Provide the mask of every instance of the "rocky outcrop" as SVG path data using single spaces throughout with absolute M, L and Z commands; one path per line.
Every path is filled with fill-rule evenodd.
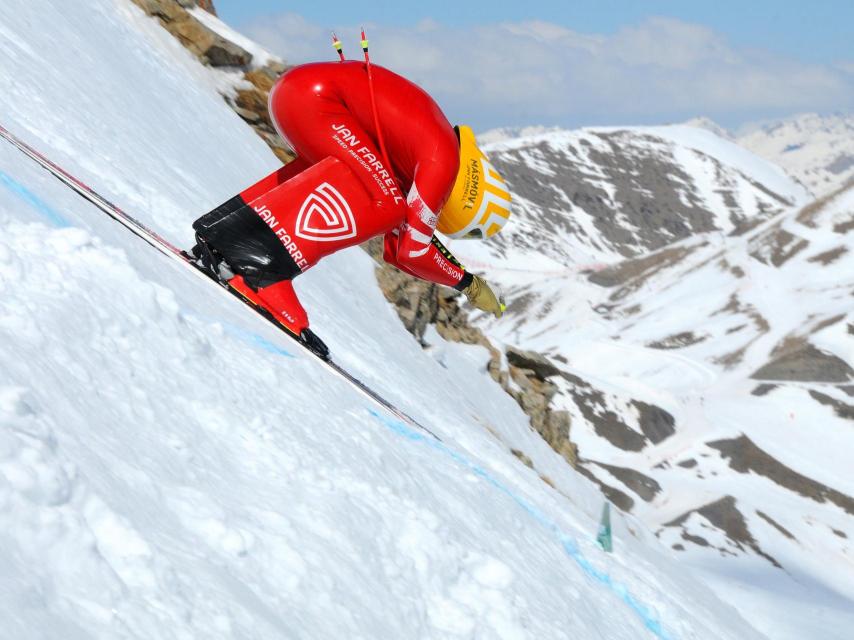
M 737 438 L 706 443 L 709 447 L 718 451 L 723 459 L 728 461 L 730 468 L 740 473 L 752 473 L 766 478 L 782 487 L 818 503 L 830 502 L 854 516 L 854 498 L 805 476 L 784 465 L 756 445 L 745 434 Z
M 194 17 L 187 9 L 198 6 L 215 15 L 213 3 L 209 0 L 131 0 L 148 15 L 156 17 L 164 28 L 168 31 L 203 63 L 212 67 L 224 67 L 243 71 L 243 81 L 234 94 L 224 96 L 227 102 L 243 120 L 253 128 L 282 162 L 287 163 L 295 157 L 276 131 L 267 109 L 267 102 L 270 90 L 277 79 L 288 67 L 280 61 L 272 60 L 261 66 L 252 67 L 252 54 L 214 31 Z
M 270 61 L 264 67 L 244 71 L 245 86 L 237 90 L 236 97 L 227 99 L 229 103 L 240 117 L 254 128 L 275 154 L 284 163 L 288 163 L 295 157 L 290 148 L 278 134 L 268 110 L 269 93 L 278 78 L 288 67 L 282 63 L 275 61 Z
M 758 261 L 778 268 L 809 246 L 808 241 L 789 232 L 777 224 L 751 241 L 749 247 L 749 255 Z
M 549 378 L 560 375 L 561 371 L 545 357 L 539 354 L 508 347 L 505 354 L 508 365 L 505 370 L 502 366 L 502 354 L 486 337 L 481 330 L 471 325 L 459 302 L 460 294 L 452 290 L 415 279 L 381 262 L 382 250 L 382 238 L 375 238 L 363 246 L 378 262 L 376 274 L 380 287 L 388 301 L 394 305 L 404 326 L 424 345 L 426 328 L 432 324 L 443 338 L 449 341 L 483 346 L 491 353 L 487 371 L 517 403 L 530 418 L 530 424 L 556 452 L 574 466 L 577 460 L 577 448 L 570 438 L 570 417 L 568 412 L 551 407 L 558 388 Z
M 682 539 L 704 547 L 711 546 L 710 542 L 696 533 L 690 533 L 686 522 L 696 513 L 701 519 L 699 527 L 706 528 L 710 525 L 724 533 L 730 545 L 718 547 L 718 551 L 724 554 L 734 554 L 735 550 L 744 551 L 746 546 L 751 549 L 758 555 L 764 558 L 777 568 L 783 569 L 781 565 L 774 557 L 763 551 L 749 529 L 745 517 L 737 507 L 737 501 L 733 496 L 727 495 L 720 499 L 696 509 L 689 511 L 664 525 L 666 527 L 682 528 L 681 535 Z M 709 522 L 707 526 L 703 521 Z M 657 535 L 662 535 L 660 530 Z
M 607 471 L 646 502 L 651 502 L 662 489 L 659 483 L 654 479 L 634 469 L 618 466 L 606 464 L 602 462 L 590 461 L 590 463 L 599 466 Z
M 788 338 L 773 350 L 771 360 L 750 376 L 757 380 L 767 380 L 844 383 L 854 379 L 854 370 L 844 360 L 833 354 L 821 350 L 802 338 Z
M 216 67 L 229 66 L 243 67 L 248 65 L 252 59 L 251 54 L 204 25 L 191 15 L 186 9 L 196 6 L 196 2 L 185 0 L 132 0 L 149 15 L 157 17 L 163 27 L 179 40 L 187 48 L 204 62 Z
M 569 412 L 562 410 L 554 410 L 551 406 L 552 400 L 558 392 L 558 388 L 549 378 L 560 375 L 561 371 L 540 354 L 507 347 L 506 352 L 509 376 L 514 385 L 502 384 L 506 391 L 511 395 L 530 418 L 532 427 L 543 437 L 550 446 L 573 465 L 577 463 L 577 447 L 570 439 L 570 428 L 571 424 Z M 501 371 L 492 377 L 502 383 Z
M 195 0 L 195 4 L 201 8 L 216 16 L 217 14 L 216 10 L 214 6 L 213 0 Z M 192 3 L 194 0 L 185 0 L 185 2 Z

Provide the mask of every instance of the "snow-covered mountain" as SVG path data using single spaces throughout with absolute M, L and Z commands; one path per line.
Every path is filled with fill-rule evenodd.
M 816 197 L 821 197 L 842 188 L 854 178 L 854 114 L 819 115 L 812 112 L 747 127 L 736 135 L 729 132 L 707 118 L 697 118 L 685 124 L 706 129 L 735 142 L 783 168 L 793 177 L 808 187 Z
M 650 127 L 642 128 L 601 128 L 542 133 L 487 145 L 491 159 L 498 169 L 511 177 L 517 215 L 507 230 L 496 238 L 490 249 L 495 257 L 524 256 L 527 264 L 555 268 L 611 261 L 650 252 L 678 240 L 705 232 L 734 233 L 808 199 L 808 193 L 777 168 L 730 142 L 694 127 Z
M 798 116 L 763 125 L 751 131 L 745 132 L 737 138 L 738 143 L 765 158 L 781 166 L 791 175 L 803 183 L 818 197 L 824 196 L 844 186 L 854 179 L 854 114 L 821 115 L 815 114 L 804 114 Z
M 500 322 L 481 317 L 480 326 L 496 341 L 549 354 L 561 371 L 550 378 L 559 390 L 553 402 L 572 414 L 571 437 L 579 447 L 580 467 L 618 506 L 637 515 L 690 564 L 704 571 L 717 590 L 775 638 L 847 637 L 854 609 L 854 573 L 851 562 L 854 516 L 854 486 L 850 472 L 854 384 L 854 257 L 850 251 L 854 220 L 854 189 L 812 203 L 802 186 L 773 165 L 706 130 L 679 127 L 596 129 L 529 137 L 488 146 L 489 157 L 505 173 L 519 199 L 511 232 L 495 244 L 455 242 L 451 250 L 504 285 L 510 311 Z
M 527 415 L 483 372 L 486 350 L 433 340 L 435 348 L 427 353 L 406 332 L 376 286 L 371 260 L 357 249 L 331 257 L 296 283 L 319 331 L 340 362 L 441 435 L 441 443 L 414 432 L 380 410 L 236 301 L 140 242 L 4 143 L 0 147 L 0 633 L 9 638 L 610 638 L 748 639 L 764 637 L 720 599 L 633 515 L 615 515 L 616 553 L 604 555 L 593 542 L 602 495 L 529 429 Z M 8 0 L 0 5 L 0 122 L 177 244 L 191 242 L 190 220 L 278 165 L 268 146 L 220 99 L 221 76 L 202 65 L 156 22 L 125 0 L 92 0 L 74 5 L 58 0 Z M 520 463 L 513 451 L 526 451 L 531 467 Z

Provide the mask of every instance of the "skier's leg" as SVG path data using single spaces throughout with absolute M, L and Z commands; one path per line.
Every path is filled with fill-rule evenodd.
M 220 277 L 224 276 L 219 264 L 224 261 L 233 273 L 242 276 L 248 286 L 257 289 L 279 281 L 291 279 L 302 271 L 291 255 L 283 248 L 280 239 L 273 234 L 268 226 L 250 206 L 245 205 L 225 214 L 214 211 L 200 218 L 192 224 L 196 232 L 197 244 L 193 251 L 203 264 Z
M 236 225 L 235 233 L 226 234 L 232 239 L 238 234 L 247 231 L 246 227 L 251 226 L 251 220 L 245 220 L 249 211 L 239 212 L 250 202 L 285 182 L 311 166 L 305 159 L 298 157 L 278 169 L 196 220 L 193 225 L 196 232 L 197 243 L 191 251 L 211 271 L 218 273 L 223 257 L 235 248 L 229 238 L 218 238 L 222 244 L 213 245 L 213 235 L 222 236 L 230 226 Z M 217 234 L 203 231 L 215 226 L 219 227 Z M 238 252 L 245 253 L 238 247 Z M 256 251 L 251 253 L 258 255 Z
M 290 179 L 311 166 L 310 162 L 303 158 L 298 157 L 287 164 L 280 167 L 268 175 L 202 216 L 210 224 L 215 220 L 226 216 L 241 208 L 253 200 Z
M 253 200 L 290 179 L 299 173 L 311 166 L 312 163 L 308 162 L 305 158 L 298 156 L 293 160 L 238 194 L 243 201 L 243 204 L 247 204 Z

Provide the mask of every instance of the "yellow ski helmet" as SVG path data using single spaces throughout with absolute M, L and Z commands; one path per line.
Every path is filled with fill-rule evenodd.
M 473 131 L 467 126 L 455 127 L 460 142 L 460 168 L 449 198 L 439 214 L 437 229 L 443 234 L 452 238 L 487 238 L 499 232 L 507 221 L 511 213 L 510 206 L 511 196 L 503 179 L 492 166 L 483 152 L 478 148 Z

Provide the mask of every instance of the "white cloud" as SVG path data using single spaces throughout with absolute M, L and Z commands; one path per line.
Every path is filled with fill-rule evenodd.
M 507 124 L 612 122 L 616 124 L 668 120 L 704 112 L 724 120 L 803 110 L 842 110 L 854 108 L 854 85 L 849 64 L 834 67 L 803 63 L 762 52 L 734 48 L 723 36 L 705 27 L 669 18 L 651 18 L 610 35 L 579 33 L 544 20 L 494 24 L 473 28 L 453 27 L 431 20 L 404 27 L 368 25 L 373 59 L 418 83 L 431 92 L 452 120 L 471 123 L 477 129 Z M 246 32 L 293 63 L 334 58 L 328 31 L 292 12 L 252 24 Z M 344 25 L 337 29 L 351 58 L 360 56 L 357 27 Z

